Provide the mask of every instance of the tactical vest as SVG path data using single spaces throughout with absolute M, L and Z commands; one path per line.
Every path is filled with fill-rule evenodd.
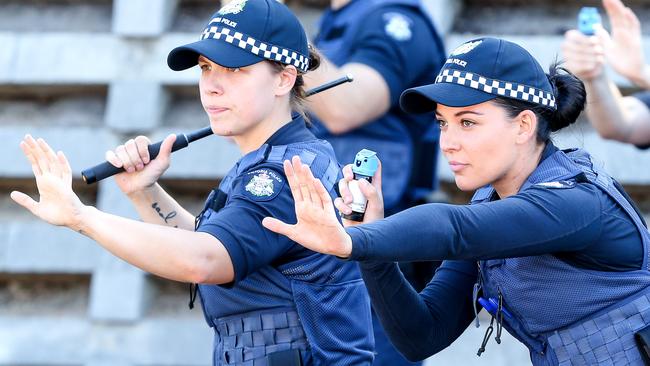
M 356 264 L 339 261 L 335 257 L 314 253 L 296 260 L 283 258 L 254 272 L 232 286 L 197 285 L 206 321 L 215 330 L 213 365 L 263 366 L 326 365 L 366 365 L 372 362 L 373 342 L 369 299 Z M 244 156 L 222 181 L 218 189 L 210 194 L 204 210 L 197 218 L 197 224 L 227 206 L 234 179 L 261 164 L 276 164 L 281 171 L 283 161 L 297 155 L 310 167 L 315 177 L 321 180 L 328 191 L 334 197 L 333 187 L 340 177 L 340 169 L 330 145 L 321 139 L 291 144 L 272 146 L 266 145 Z M 272 288 L 271 283 L 283 283 L 291 292 L 288 303 L 283 293 Z M 257 310 L 242 312 L 240 308 Z
M 634 333 L 650 323 L 650 270 L 648 261 L 650 236 L 639 215 L 621 192 L 609 175 L 593 164 L 590 156 L 583 150 L 556 151 L 556 152 L 542 161 L 523 186 L 520 192 L 540 183 L 548 189 L 570 189 L 577 184 L 593 184 L 604 192 L 623 208 L 635 225 L 643 241 L 644 256 L 642 269 L 622 272 L 610 272 L 579 268 L 550 254 L 526 257 L 479 261 L 479 286 L 483 290 L 483 301 L 490 302 L 485 308 L 503 322 L 505 328 L 529 348 L 533 365 L 582 365 L 607 364 L 644 365 L 634 340 Z M 493 187 L 485 187 L 476 192 L 471 203 L 488 202 L 494 193 Z
M 365 148 L 378 152 L 382 163 L 384 204 L 389 212 L 394 208 L 407 208 L 398 206 L 403 200 L 418 201 L 437 187 L 436 168 L 439 130 L 431 115 L 409 115 L 400 110 L 399 105 L 393 105 L 385 115 L 352 131 L 338 135 L 331 134 L 319 120 L 312 116 L 314 124 L 313 131 L 317 136 L 330 142 L 341 165 L 352 163 L 357 152 Z M 338 66 L 345 64 L 354 50 L 354 39 L 365 16 L 375 9 L 392 5 L 398 5 L 412 8 L 430 18 L 418 0 L 352 0 L 349 4 L 335 12 L 328 10 L 321 20 L 320 31 L 314 42 L 317 48 L 331 61 Z M 410 86 L 416 86 L 433 83 L 438 72 L 445 60 L 445 49 L 431 20 L 428 27 L 435 38 L 435 43 L 425 47 L 437 49 L 440 56 L 437 67 L 433 67 L 427 75 L 424 75 Z M 334 39 L 325 39 L 324 35 L 328 34 L 334 29 L 344 32 L 342 36 Z

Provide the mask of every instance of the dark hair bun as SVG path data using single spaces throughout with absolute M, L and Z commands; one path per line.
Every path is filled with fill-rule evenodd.
M 549 71 L 548 78 L 554 90 L 557 108 L 549 122 L 550 129 L 554 132 L 573 124 L 584 109 L 586 101 L 586 92 L 583 82 L 570 72 L 564 68 L 555 64 L 550 67 Z

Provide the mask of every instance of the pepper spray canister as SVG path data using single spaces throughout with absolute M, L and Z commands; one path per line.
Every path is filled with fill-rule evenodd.
M 350 205 L 352 210 L 352 214 L 343 214 L 342 217 L 348 220 L 361 222 L 363 220 L 367 204 L 367 200 L 359 188 L 359 180 L 363 179 L 368 181 L 370 183 L 372 182 L 372 178 L 378 168 L 379 162 L 376 152 L 367 149 L 363 149 L 356 154 L 352 169 L 354 176 L 354 180 L 350 182 L 348 186 L 353 197 L 353 201 Z
M 579 31 L 586 35 L 591 36 L 595 34 L 594 26 L 602 23 L 601 17 L 597 8 L 593 7 L 582 7 L 578 15 L 578 27 Z

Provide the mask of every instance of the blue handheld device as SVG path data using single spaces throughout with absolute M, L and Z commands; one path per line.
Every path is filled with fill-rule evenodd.
M 372 177 L 375 173 L 378 168 L 379 163 L 376 152 L 367 149 L 363 149 L 356 154 L 355 159 L 352 170 L 355 175 L 355 180 L 357 174 L 366 177 Z
M 601 17 L 597 8 L 593 7 L 582 7 L 578 15 L 578 27 L 579 31 L 586 35 L 590 36 L 595 34 L 594 26 L 602 23 Z
M 376 152 L 367 149 L 363 149 L 356 154 L 352 169 L 354 176 L 354 181 L 350 182 L 349 187 L 353 197 L 353 202 L 351 203 L 352 213 L 341 215 L 346 219 L 361 222 L 364 216 L 367 203 L 366 199 L 363 195 L 358 187 L 357 181 L 363 179 L 372 182 L 372 177 L 378 169 L 379 161 Z

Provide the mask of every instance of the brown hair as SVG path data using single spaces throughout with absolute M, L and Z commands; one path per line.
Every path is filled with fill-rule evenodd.
M 304 105 L 307 96 L 304 87 L 303 73 L 299 72 L 291 92 L 290 101 L 291 109 L 301 115 L 308 121 Z M 319 54 L 311 44 L 309 46 L 309 65 L 308 72 L 314 70 L 319 67 L 321 58 Z M 288 65 L 276 61 L 269 61 L 274 71 L 280 72 Z

